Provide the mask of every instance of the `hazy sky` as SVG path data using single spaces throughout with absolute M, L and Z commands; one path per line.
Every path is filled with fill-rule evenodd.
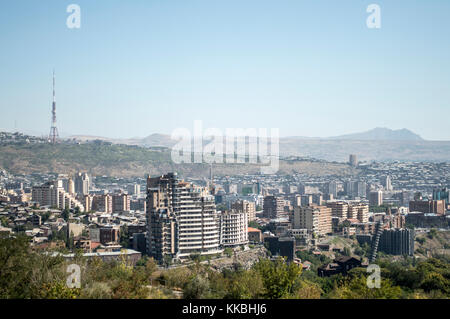
M 367 130 L 375 127 L 408 128 L 427 139 L 450 140 L 450 0 L 345 1 L 303 0 L 127 0 L 10 0 L 1 2 L 0 11 L 0 129 L 17 129 L 48 133 L 50 125 L 52 68 L 57 70 L 57 115 L 59 132 L 114 137 L 143 137 L 156 132 L 170 134 L 177 126 L 193 129 L 193 120 L 203 120 L 204 127 L 233 128 L 279 128 L 281 136 L 331 136 Z M 371 2 L 381 5 L 381 29 L 368 29 L 366 25 L 366 8 Z M 66 27 L 67 7 L 71 2 L 81 6 L 81 29 L 70 29 Z

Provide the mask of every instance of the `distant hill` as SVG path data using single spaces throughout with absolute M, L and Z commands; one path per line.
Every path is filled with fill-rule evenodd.
M 176 144 L 176 141 L 171 139 L 171 135 L 159 134 L 155 133 L 143 138 L 138 138 L 138 137 L 126 139 L 118 139 L 98 136 L 80 135 L 74 135 L 67 137 L 70 139 L 75 139 L 82 142 L 91 141 L 95 141 L 95 140 L 113 143 L 116 144 L 135 145 L 145 147 L 152 147 L 156 146 L 161 147 L 170 147 Z
M 78 144 L 74 143 L 61 143 L 53 145 L 47 143 L 13 142 L 0 142 L 0 168 L 14 174 L 49 173 L 59 173 L 72 174 L 78 171 L 86 171 L 92 175 L 102 175 L 122 177 L 143 177 L 147 174 L 156 175 L 174 171 L 178 172 L 183 177 L 198 177 L 209 178 L 210 164 L 176 164 L 172 161 L 170 149 L 164 148 L 146 148 L 133 145 L 113 144 L 104 142 L 97 139 L 98 141 Z M 280 161 L 280 168 L 279 173 L 290 174 L 297 172 L 307 173 L 314 176 L 346 176 L 358 174 L 359 170 L 342 163 L 329 163 L 324 161 L 310 160 L 291 160 L 289 161 Z M 232 175 L 255 174 L 260 172 L 260 165 L 250 164 L 214 164 L 214 175 Z
M 328 161 L 347 162 L 349 154 L 356 154 L 361 161 L 395 161 L 419 161 L 450 162 L 450 141 L 428 141 L 407 129 L 395 130 L 384 128 L 376 128 L 366 132 L 326 138 L 296 137 L 283 137 L 279 139 L 280 156 L 295 156 L 313 158 Z M 177 141 L 171 139 L 171 135 L 161 134 L 153 134 L 143 138 L 116 139 L 94 136 L 70 136 L 79 141 L 103 141 L 115 144 L 146 147 L 162 147 L 171 148 Z
M 431 141 L 421 140 L 417 141 L 403 140 L 363 140 L 341 139 L 307 139 L 285 138 L 280 140 L 280 153 L 284 156 L 299 156 L 308 157 L 330 161 L 337 161 L 341 162 L 348 161 L 349 154 L 353 154 L 357 155 L 359 160 L 364 161 L 396 161 L 413 161 L 450 162 L 450 141 Z
M 156 146 L 171 147 L 176 144 L 176 140 L 171 140 L 171 136 L 163 134 L 153 134 L 141 139 L 140 145 L 142 146 L 151 147 Z
M 280 138 L 280 144 L 291 141 L 328 140 L 362 140 L 385 141 L 425 141 L 420 136 L 407 129 L 393 130 L 386 128 L 376 128 L 366 132 L 350 134 L 326 138 L 300 137 L 296 136 Z M 155 133 L 143 138 L 117 139 L 94 136 L 86 136 L 80 135 L 70 136 L 71 139 L 76 139 L 82 141 L 90 141 L 97 140 L 108 141 L 115 144 L 137 145 L 147 147 L 159 146 L 166 147 L 171 147 L 176 144 L 176 141 L 171 139 L 171 136 L 166 134 L 161 134 Z
M 376 140 L 389 141 L 387 140 L 396 141 L 423 141 L 423 138 L 418 135 L 407 129 L 394 130 L 387 128 L 375 128 L 366 132 L 343 135 L 329 138 L 335 140 L 335 139 L 346 140 Z

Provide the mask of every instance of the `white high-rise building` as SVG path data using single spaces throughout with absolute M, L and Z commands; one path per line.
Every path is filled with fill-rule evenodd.
M 383 204 L 383 192 L 380 190 L 376 190 L 378 191 L 374 191 L 370 192 L 369 200 L 369 204 L 372 206 L 379 206 Z
M 292 227 L 294 229 L 307 229 L 310 233 L 314 233 L 317 235 L 324 235 L 328 234 L 332 232 L 332 209 L 328 207 L 324 206 L 310 206 L 306 207 L 295 207 L 294 210 L 293 224 Z
M 75 176 L 75 182 L 74 180 L 75 189 L 75 193 L 79 195 L 87 195 L 89 194 L 90 182 L 89 177 L 87 173 L 77 173 Z
M 333 195 L 333 198 L 337 198 L 338 188 L 338 186 L 336 182 L 335 181 L 331 181 L 330 183 L 329 181 L 328 188 L 328 194 L 329 194 Z
M 210 195 L 207 189 L 179 180 L 174 172 L 155 178 L 147 178 L 147 247 L 149 255 L 160 261 L 166 258 L 186 259 L 193 255 L 210 255 L 220 253 L 220 217 L 216 210 L 214 196 Z
M 248 216 L 245 212 L 233 211 L 223 212 L 220 217 L 221 235 L 221 245 L 224 247 L 234 247 L 248 243 Z
M 79 207 L 80 211 L 84 212 L 85 208 L 83 204 L 80 202 L 73 196 L 64 190 L 62 180 L 56 180 L 58 181 L 47 182 L 41 186 L 33 187 L 32 190 L 32 200 L 38 203 L 43 206 L 53 206 L 58 208 L 63 209 L 67 208 L 72 209 Z
M 389 175 L 388 175 L 384 177 L 383 183 L 384 189 L 387 191 L 392 191 L 393 189 L 391 179 Z
M 231 208 L 237 211 L 243 212 L 247 214 L 248 222 L 252 221 L 256 219 L 256 206 L 255 202 L 251 201 L 243 200 L 239 200 L 233 203 L 232 202 Z
M 350 154 L 349 157 L 349 164 L 354 167 L 358 166 L 358 164 L 357 155 L 354 154 Z

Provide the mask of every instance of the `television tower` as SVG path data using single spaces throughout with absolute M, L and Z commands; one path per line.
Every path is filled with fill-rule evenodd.
M 55 144 L 56 143 L 59 136 L 58 130 L 56 126 L 56 108 L 55 89 L 55 73 L 53 70 L 53 93 L 52 112 L 52 125 L 50 131 L 49 138 L 49 142 L 53 144 Z

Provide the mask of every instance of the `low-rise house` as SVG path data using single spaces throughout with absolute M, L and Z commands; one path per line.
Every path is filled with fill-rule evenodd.
M 256 228 L 248 227 L 248 238 L 249 242 L 260 243 L 263 241 L 262 231 Z
M 321 277 L 326 277 L 331 276 L 337 274 L 347 275 L 348 271 L 356 267 L 361 267 L 362 265 L 361 261 L 359 258 L 348 256 L 342 256 L 334 259 L 334 263 L 325 264 L 318 268 L 318 275 Z

